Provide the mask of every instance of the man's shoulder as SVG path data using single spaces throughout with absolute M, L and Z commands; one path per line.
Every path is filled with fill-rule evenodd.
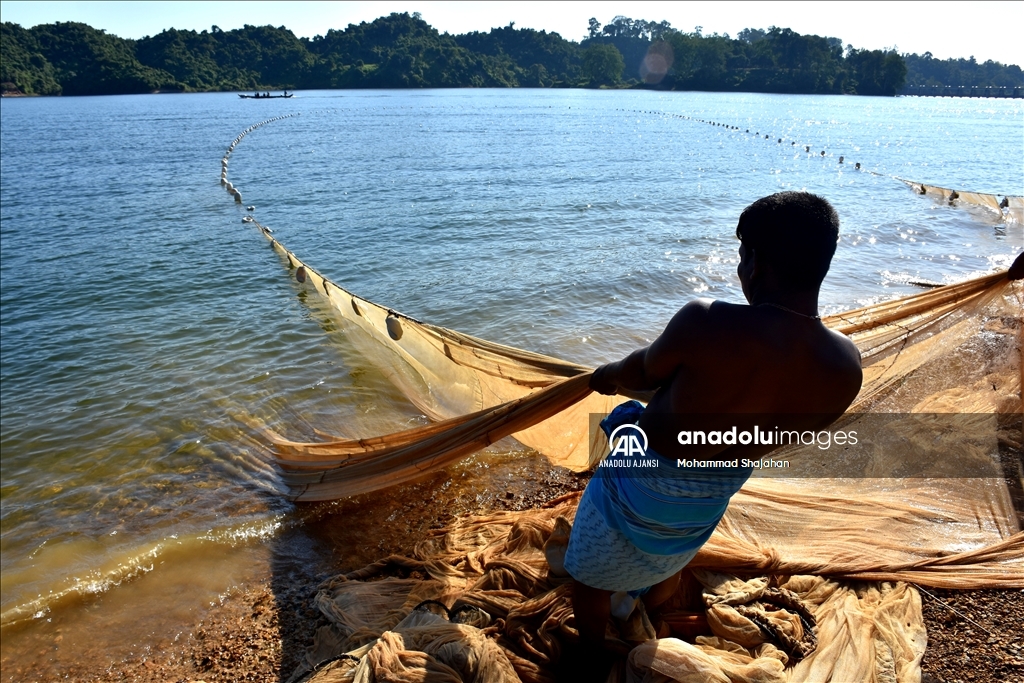
M 676 313 L 675 318 L 691 321 L 716 322 L 727 320 L 734 316 L 743 315 L 753 309 L 748 304 L 736 304 L 708 298 L 698 298 L 688 302 Z
M 734 337 L 738 331 L 742 330 L 745 317 L 743 310 L 751 307 L 704 298 L 693 300 L 684 305 L 673 317 L 662 336 L 660 346 L 671 346 L 675 354 L 684 355 L 717 347 L 719 343 Z
M 670 321 L 665 333 L 667 336 L 681 340 L 698 335 L 706 331 L 713 320 L 712 307 L 721 302 L 710 299 L 703 298 L 692 300 L 681 307 Z
M 836 346 L 856 358 L 859 364 L 860 356 L 860 351 L 856 345 L 849 337 L 838 331 L 829 328 L 825 328 Z
M 838 331 L 826 329 L 835 350 L 835 359 L 837 371 L 857 385 L 858 391 L 863 378 L 862 362 L 860 350 L 852 340 Z
M 821 325 L 808 325 L 809 320 L 795 316 L 791 318 L 775 316 L 761 307 L 704 298 L 691 301 L 682 307 L 673 320 L 671 336 L 681 343 L 688 345 L 690 349 L 725 353 L 740 351 L 751 359 L 776 352 L 780 346 L 789 349 L 804 347 L 815 352 L 813 356 L 830 356 L 836 365 L 860 370 L 860 351 L 847 336 Z
M 690 301 L 680 309 L 676 316 L 682 323 L 695 324 L 706 334 L 717 330 L 727 330 L 747 322 L 754 311 L 754 307 L 747 304 L 738 304 L 707 298 L 703 298 Z

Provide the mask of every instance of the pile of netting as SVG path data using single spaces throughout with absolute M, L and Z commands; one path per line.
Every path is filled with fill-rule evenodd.
M 419 544 L 413 557 L 392 556 L 366 568 L 325 582 L 315 602 L 330 624 L 320 628 L 292 682 L 337 683 L 354 681 L 547 682 L 576 679 L 558 666 L 567 644 L 575 639 L 569 581 L 559 569 L 578 493 L 547 508 L 520 513 L 502 512 L 465 519 Z M 623 654 L 608 680 L 758 683 L 793 681 L 916 681 L 926 642 L 919 594 L 906 583 L 837 581 L 810 575 L 739 576 L 706 568 L 686 570 L 689 579 L 653 624 L 641 605 L 622 593 L 607 634 L 606 646 Z M 713 554 L 702 553 L 693 564 L 714 563 Z
M 913 443 L 926 459 L 939 463 L 953 453 L 994 463 L 996 475 L 905 474 L 906 462 L 883 447 L 852 476 L 830 477 L 827 465 L 815 478 L 751 478 L 734 498 L 714 534 L 687 568 L 699 588 L 681 591 L 653 624 L 639 603 L 621 595 L 607 642 L 624 653 L 610 680 L 679 681 L 918 681 L 926 640 L 917 586 L 967 589 L 1024 587 L 1024 548 L 1021 456 L 1022 284 L 1002 272 L 828 317 L 823 322 L 850 337 L 861 350 L 864 368 L 863 390 L 842 421 L 847 427 L 882 411 L 896 416 L 886 429 L 898 443 Z M 557 681 L 562 649 L 576 639 L 568 580 L 560 564 L 578 499 L 570 497 L 546 509 L 470 517 L 420 543 L 410 557 L 393 557 L 325 583 L 315 601 L 327 620 L 293 681 Z M 383 437 L 296 442 L 266 431 L 295 500 L 326 500 L 372 491 L 423 476 L 510 435 L 560 465 L 579 471 L 590 469 L 607 449 L 600 431 L 591 429 L 590 414 L 605 414 L 622 399 L 590 393 L 587 368 L 420 322 L 352 294 L 314 271 L 257 224 L 302 282 L 327 298 L 360 349 L 435 423 Z M 980 415 L 987 428 L 969 445 L 935 416 L 952 413 Z M 815 446 L 793 446 L 784 452 L 787 461 L 823 461 Z

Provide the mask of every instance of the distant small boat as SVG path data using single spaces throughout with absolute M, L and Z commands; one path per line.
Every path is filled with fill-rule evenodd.
M 285 93 L 280 95 L 273 95 L 269 94 L 269 93 L 265 95 L 257 93 L 252 95 L 244 94 L 239 94 L 239 97 L 245 99 L 262 99 L 285 98 L 292 98 L 295 94 L 288 94 L 286 90 Z

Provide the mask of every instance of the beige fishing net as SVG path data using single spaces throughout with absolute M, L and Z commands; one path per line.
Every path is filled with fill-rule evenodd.
M 850 430 L 882 413 L 894 415 L 865 460 L 838 478 L 816 446 L 792 446 L 778 454 L 815 477 L 752 477 L 732 500 L 725 518 L 689 566 L 702 589 L 696 600 L 681 594 L 656 624 L 638 608 L 609 628 L 608 642 L 629 653 L 612 673 L 612 681 L 917 681 L 926 640 L 916 584 L 949 588 L 1024 588 L 1024 535 L 1021 531 L 1021 349 L 1024 288 L 1003 272 L 828 317 L 824 323 L 850 336 L 862 351 L 865 375 L 862 391 L 839 425 Z M 558 562 L 575 512 L 575 496 L 547 509 L 469 517 L 419 544 L 411 558 L 393 557 L 325 584 L 316 601 L 328 621 L 293 680 L 338 681 L 553 681 L 564 643 L 576 639 L 568 582 Z M 301 280 L 329 300 L 358 346 L 435 423 L 386 436 L 301 443 L 267 430 L 275 456 L 295 500 L 325 500 L 371 491 L 422 476 L 510 435 L 558 464 L 579 471 L 592 467 L 604 448 L 603 437 L 592 436 L 590 414 L 604 414 L 624 399 L 591 394 L 587 368 L 417 321 L 351 294 L 314 271 L 262 229 Z M 949 475 L 951 453 L 958 462 L 976 459 L 984 476 Z M 950 413 L 968 417 L 953 428 L 942 417 Z
M 1005 195 L 1001 201 L 997 195 L 955 190 L 921 183 L 900 178 L 896 179 L 912 187 L 918 194 L 931 196 L 938 198 L 952 206 L 958 203 L 980 206 L 990 209 L 1007 221 L 1024 222 L 1024 197 Z
M 315 600 L 330 625 L 320 628 L 303 664 L 290 680 L 335 683 L 355 681 L 525 681 L 538 683 L 574 679 L 572 672 L 558 669 L 567 643 L 575 639 L 569 579 L 555 574 L 551 560 L 565 546 L 556 529 L 574 514 L 577 494 L 548 508 L 521 513 L 502 512 L 465 519 L 419 544 L 412 558 L 392 556 L 364 569 L 325 582 Z M 926 642 L 919 595 L 906 583 L 843 582 L 816 576 L 740 576 L 695 567 L 689 581 L 653 624 L 639 602 L 608 627 L 606 645 L 627 655 L 611 672 L 612 681 L 668 681 L 738 683 L 901 681 L 918 681 Z M 690 566 L 702 565 L 703 551 Z

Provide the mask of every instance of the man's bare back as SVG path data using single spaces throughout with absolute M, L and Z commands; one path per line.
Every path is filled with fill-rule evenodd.
M 757 458 L 775 448 L 771 445 L 681 445 L 674 440 L 675 428 L 686 423 L 705 431 L 721 430 L 770 416 L 771 426 L 786 430 L 816 430 L 826 427 L 846 410 L 860 390 L 862 375 L 859 351 L 849 339 L 824 327 L 818 316 L 818 294 L 838 241 L 838 218 L 828 202 L 808 193 L 784 192 L 759 200 L 743 211 L 736 232 L 741 241 L 738 275 L 748 305 L 696 299 L 682 307 L 651 346 L 636 351 L 620 361 L 596 369 L 590 387 L 601 393 L 655 391 L 637 423 L 650 438 L 649 448 L 668 459 L 726 454 L 730 458 Z M 646 483 L 618 475 L 593 478 L 581 500 L 564 564 L 574 578 L 573 599 L 576 623 L 584 642 L 597 647 L 603 641 L 611 592 L 647 586 L 643 601 L 650 610 L 671 596 L 679 583 L 679 571 L 711 534 L 731 497 L 750 473 L 726 474 L 701 481 L 674 483 L 680 497 L 678 506 L 660 490 L 644 494 Z
M 663 417 L 676 426 L 686 419 L 703 429 L 712 430 L 731 427 L 736 414 L 773 416 L 779 429 L 822 429 L 845 411 L 859 390 L 862 379 L 859 351 L 847 337 L 826 328 L 819 320 L 767 304 L 738 305 L 704 299 L 684 305 L 654 344 L 631 355 L 618 367 L 606 365 L 596 382 L 614 380 L 617 386 L 635 390 L 657 389 L 638 425 L 652 437 L 651 448 L 671 459 L 676 457 L 679 446 L 672 438 L 664 438 Z M 709 456 L 731 449 L 727 447 L 707 445 L 701 448 L 692 447 L 684 454 L 689 457 Z M 738 457 L 758 458 L 771 447 L 736 447 Z

